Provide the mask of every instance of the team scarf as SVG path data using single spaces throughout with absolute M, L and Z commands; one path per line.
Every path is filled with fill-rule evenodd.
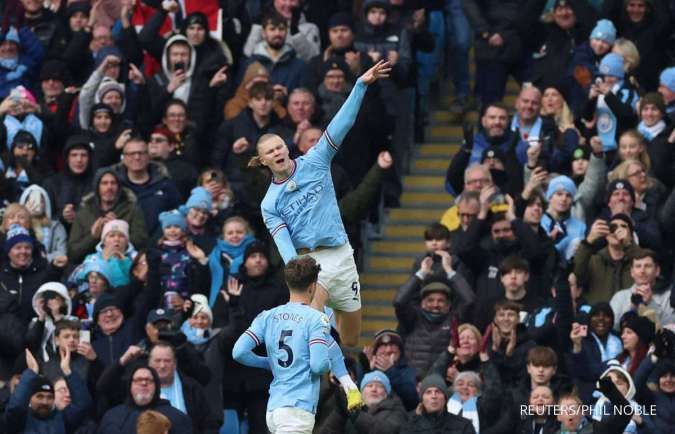
M 514 115 L 511 124 L 511 131 L 515 132 L 518 127 L 521 138 L 516 147 L 516 155 L 521 163 L 527 162 L 527 151 L 529 147 L 529 140 L 539 139 L 541 136 L 541 130 L 543 122 L 540 116 L 538 117 L 532 126 L 528 128 L 522 126 L 518 115 Z
M 479 434 L 480 430 L 479 417 L 477 409 L 477 397 L 472 397 L 463 402 L 456 391 L 447 402 L 447 409 L 449 413 L 460 416 L 471 421 L 477 434 Z
M 239 273 L 239 268 L 242 264 L 244 259 L 244 254 L 248 246 L 256 240 L 250 233 L 237 246 L 233 246 L 222 239 L 218 239 L 217 244 L 209 255 L 209 266 L 211 273 L 211 285 L 209 297 L 209 305 L 212 309 L 224 282 L 224 269 L 221 262 L 221 256 L 224 252 L 232 259 L 228 271 L 228 275 L 237 276 Z
M 607 337 L 607 341 L 604 345 L 601 340 L 595 333 L 591 333 L 592 338 L 593 337 L 600 352 L 602 361 L 603 362 L 614 359 L 623 351 L 623 348 L 621 339 L 610 333 Z
M 171 406 L 179 410 L 185 414 L 187 414 L 186 406 L 184 397 L 183 393 L 182 384 L 179 373 L 174 369 L 174 379 L 173 383 L 169 386 L 161 387 L 161 392 L 160 394 L 161 398 L 168 400 L 170 402 Z
M 12 144 L 16 134 L 20 131 L 28 131 L 34 138 L 38 147 L 40 147 L 44 124 L 39 118 L 31 113 L 24 117 L 22 121 L 11 115 L 6 115 L 3 123 L 6 129 L 7 134 L 6 137 L 6 146 L 8 150 L 11 150 Z
M 651 141 L 656 137 L 666 128 L 666 123 L 662 120 L 650 127 L 645 125 L 644 121 L 640 122 L 637 128 L 639 132 L 647 141 Z
M 188 341 L 194 345 L 200 345 L 208 342 L 210 334 L 210 329 L 205 330 L 193 327 L 190 325 L 188 320 L 186 320 L 181 327 L 181 330 L 185 335 Z

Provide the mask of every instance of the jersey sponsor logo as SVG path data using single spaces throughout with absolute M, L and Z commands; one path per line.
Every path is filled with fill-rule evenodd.
M 302 213 L 306 207 L 318 201 L 320 194 L 325 187 L 321 184 L 320 184 L 313 187 L 308 191 L 302 194 L 301 197 L 291 202 L 287 205 L 281 210 L 281 215 L 286 219 L 288 219 L 295 215 Z

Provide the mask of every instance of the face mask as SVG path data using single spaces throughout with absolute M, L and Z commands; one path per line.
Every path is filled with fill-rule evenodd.
M 422 314 L 424 318 L 428 321 L 433 324 L 438 324 L 442 322 L 448 317 L 449 313 L 435 313 L 427 311 L 423 309 L 422 310 Z
M 10 59 L 0 59 L 0 67 L 1 67 L 5 69 L 12 70 L 12 71 L 16 69 L 18 65 L 18 58 L 14 58 Z

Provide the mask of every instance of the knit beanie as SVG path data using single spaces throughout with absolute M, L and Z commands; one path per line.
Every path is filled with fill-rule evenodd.
M 6 239 L 4 243 L 4 250 L 7 254 L 16 244 L 23 243 L 28 243 L 32 246 L 34 243 L 34 239 L 30 235 L 28 230 L 21 226 L 17 224 L 12 224 L 9 229 L 7 233 Z
M 172 210 L 170 211 L 165 211 L 159 214 L 159 219 L 161 226 L 162 230 L 170 226 L 176 226 L 180 227 L 184 232 L 187 226 L 184 215 L 177 210 Z
M 662 71 L 660 75 L 660 83 L 670 90 L 671 92 L 675 92 L 675 67 L 669 67 Z
M 622 179 L 618 179 L 613 181 L 608 185 L 607 190 L 607 198 L 606 202 L 608 202 L 610 197 L 611 197 L 612 193 L 618 190 L 626 190 L 634 200 L 635 196 L 635 192 L 631 184 L 626 180 Z
M 183 205 L 179 207 L 179 211 L 185 215 L 188 213 L 191 208 L 196 208 L 205 210 L 210 212 L 212 208 L 212 197 L 210 192 L 203 187 L 196 187 L 192 189 L 191 194 L 187 202 Z
M 622 79 L 624 78 L 624 59 L 622 56 L 615 53 L 607 53 L 602 59 L 600 64 L 599 69 L 600 74 L 605 75 L 613 76 Z
M 265 257 L 269 259 L 269 250 L 266 244 L 261 241 L 257 240 L 252 243 L 245 249 L 244 256 L 244 262 L 252 255 L 255 253 L 262 253 Z
M 39 78 L 41 82 L 49 79 L 53 79 L 61 82 L 65 85 L 68 85 L 70 83 L 71 79 L 68 67 L 63 61 L 55 59 L 45 61 L 41 69 Z
M 360 387 L 362 393 L 366 386 L 372 382 L 377 382 L 381 383 L 385 390 L 388 396 L 391 392 L 391 384 L 387 376 L 381 371 L 376 370 L 368 373 L 363 376 Z
M 344 12 L 337 12 L 330 16 L 328 23 L 328 30 L 334 27 L 343 26 L 347 27 L 353 30 L 354 24 L 353 18 L 350 13 Z
M 63 154 L 66 158 L 69 152 L 74 149 L 78 148 L 86 150 L 91 154 L 94 149 L 94 145 L 90 139 L 90 138 L 82 134 L 76 134 L 69 137 L 66 142 L 64 146 Z
M 115 295 L 107 292 L 104 292 L 96 301 L 94 305 L 93 314 L 92 316 L 95 323 L 96 322 L 99 314 L 103 310 L 109 307 L 114 307 L 122 309 L 122 305 Z
M 660 111 L 662 115 L 666 114 L 665 102 L 662 95 L 657 92 L 651 92 L 644 95 L 640 100 L 639 107 L 640 111 L 649 104 L 653 105 Z
M 546 199 L 548 202 L 556 191 L 563 190 L 567 192 L 574 198 L 577 192 L 577 189 L 575 185 L 573 180 L 566 176 L 562 175 L 551 180 L 548 186 L 546 193 Z
M 201 294 L 194 294 L 189 298 L 193 303 L 192 315 L 193 317 L 199 313 L 203 313 L 207 315 L 211 324 L 213 323 L 213 315 L 212 311 L 209 306 L 208 299 L 207 297 Z
M 447 401 L 448 395 L 448 391 L 445 382 L 441 376 L 437 374 L 431 374 L 424 378 L 420 384 L 420 388 L 419 392 L 421 398 L 427 389 L 431 387 L 435 387 L 439 389 L 444 395 Z
M 631 235 L 634 231 L 634 223 L 631 217 L 623 213 L 620 213 L 613 215 L 609 220 L 611 226 L 611 221 L 616 220 L 620 220 L 626 223 L 631 233 Z
M 104 240 L 108 233 L 114 231 L 122 233 L 129 241 L 129 224 L 125 221 L 120 219 L 116 219 L 108 222 L 104 225 L 101 235 L 101 240 Z
M 110 285 L 111 279 L 111 271 L 109 267 L 108 262 L 98 257 L 96 257 L 91 260 L 86 261 L 83 265 L 84 269 L 81 275 L 85 281 L 90 273 L 94 272 L 103 277 Z
M 621 325 L 621 329 L 628 328 L 632 330 L 638 337 L 640 341 L 646 345 L 649 345 L 654 338 L 655 334 L 655 324 L 647 318 L 636 314 L 631 315 L 626 315 L 622 318 Z
M 54 388 L 50 381 L 45 377 L 41 375 L 37 375 L 31 383 L 30 388 L 30 395 L 31 397 L 36 394 L 40 392 L 54 393 Z
M 612 21 L 605 19 L 600 19 L 596 24 L 590 35 L 590 39 L 596 39 L 601 40 L 608 43 L 608 44 L 613 45 L 616 39 L 616 29 Z

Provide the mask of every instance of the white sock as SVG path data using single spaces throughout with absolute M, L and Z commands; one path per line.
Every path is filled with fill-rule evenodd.
M 350 375 L 343 375 L 338 379 L 346 394 L 351 390 L 354 389 L 359 389 L 353 381 Z

